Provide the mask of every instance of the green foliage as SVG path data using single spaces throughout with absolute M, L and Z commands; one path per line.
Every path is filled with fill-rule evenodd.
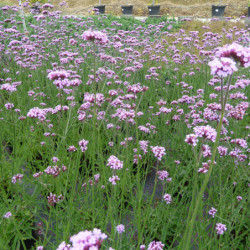
M 14 39 L 23 42 L 23 49 L 17 44 L 13 53 L 9 45 L 14 36 L 8 34 L 2 39 L 0 69 L 0 74 L 3 79 L 11 78 L 10 82 L 23 82 L 17 86 L 18 91 L 10 93 L 1 89 L 0 102 L 0 230 L 0 249 L 22 249 L 24 243 L 29 250 L 43 244 L 45 249 L 56 249 L 63 240 L 68 241 L 69 237 L 81 231 L 97 228 L 108 234 L 109 240 L 103 242 L 103 250 L 111 246 L 115 249 L 133 250 L 154 240 L 163 242 L 168 250 L 175 248 L 182 239 L 188 211 L 192 198 L 192 192 L 197 193 L 199 186 L 203 183 L 205 174 L 197 174 L 196 158 L 198 149 L 184 143 L 185 135 L 193 131 L 185 125 L 185 114 L 194 109 L 193 103 L 178 103 L 178 107 L 173 104 L 173 113 L 157 115 L 160 107 L 157 103 L 161 99 L 166 101 L 166 107 L 170 107 L 172 101 L 179 100 L 184 94 L 205 102 L 197 107 L 197 112 L 202 114 L 203 106 L 216 101 L 210 99 L 210 94 L 214 92 L 214 87 L 207 84 L 211 78 L 205 56 L 200 56 L 196 49 L 204 44 L 182 44 L 185 38 L 189 38 L 192 31 L 196 30 L 191 23 L 179 24 L 167 17 L 149 18 L 142 22 L 132 18 L 119 18 L 109 15 L 105 17 L 98 16 L 45 18 L 37 21 L 33 15 L 25 16 L 29 33 L 23 34 L 20 15 L 15 18 L 16 23 L 4 22 L 7 17 L 0 17 L 3 29 L 16 26 L 20 32 Z M 204 203 L 197 216 L 194 239 L 200 249 L 245 249 L 247 245 L 247 195 L 248 175 L 245 162 L 237 162 L 228 156 L 216 158 L 216 171 L 212 174 L 209 188 L 205 192 Z M 125 105 L 136 104 L 142 115 L 134 120 L 137 125 L 144 125 L 148 123 L 156 127 L 155 133 L 144 134 L 136 127 L 126 121 L 112 120 L 110 116 L 116 112 L 116 108 L 111 105 L 109 91 L 113 89 L 126 93 L 128 85 L 117 85 L 115 77 L 110 79 L 100 73 L 97 87 L 86 84 L 95 69 L 114 71 L 122 82 L 139 83 L 148 87 L 147 91 L 138 94 L 136 99 L 122 101 Z M 97 91 L 107 98 L 100 109 L 105 111 L 105 119 L 96 121 L 90 120 L 79 121 L 77 111 L 65 95 L 60 99 L 59 91 L 46 74 L 54 68 L 70 70 L 82 80 L 82 84 L 69 95 L 74 97 L 74 106 L 83 104 L 84 94 Z M 99 47 L 90 45 L 81 38 L 81 34 L 90 27 L 94 30 L 107 30 L 112 33 L 110 45 Z M 153 146 L 159 145 L 166 148 L 166 155 L 161 162 L 156 160 L 149 146 L 147 155 L 143 153 L 138 165 L 134 165 L 135 149 L 139 152 L 138 140 L 146 140 Z M 48 111 L 46 121 L 39 121 L 35 118 L 18 119 L 26 115 L 31 108 L 41 105 L 54 108 L 61 104 L 69 106 L 69 110 L 52 114 Z M 225 126 L 230 132 L 231 138 L 246 138 L 249 132 L 246 128 L 249 124 L 249 118 L 239 121 L 230 121 L 230 126 Z M 106 166 L 109 155 L 114 155 L 124 162 L 124 169 L 115 171 L 121 181 L 113 187 L 108 181 L 114 172 Z M 55 156 L 59 158 L 58 167 L 66 166 L 68 170 L 56 176 L 47 175 L 43 172 L 49 166 L 55 166 L 51 159 Z M 66 54 L 71 52 L 84 61 L 78 65 L 73 61 L 63 65 L 58 55 L 62 52 Z M 183 64 L 176 63 L 173 58 L 177 53 L 181 58 L 189 52 L 205 63 L 191 62 L 187 56 Z M 169 172 L 172 182 L 162 184 L 155 176 L 157 170 L 165 170 Z M 57 195 L 63 194 L 64 200 L 54 206 L 48 206 L 47 198 L 51 192 Z M 148 41 L 147 45 L 136 45 L 126 44 L 126 38 L 131 37 L 136 29 L 139 35 L 135 38 L 141 41 Z M 228 229 L 225 235 L 217 237 L 214 227 L 216 222 L 226 223 Z M 119 30 L 125 30 L 128 37 L 121 36 L 121 49 L 115 49 L 113 35 L 118 34 Z M 37 63 L 29 53 L 38 57 L 39 65 L 33 70 L 18 64 L 19 60 L 33 64 Z M 124 69 L 130 66 L 141 61 L 142 67 L 128 75 Z M 79 140 L 84 139 L 89 140 L 88 149 L 84 154 L 78 146 Z M 126 224 L 126 234 L 118 236 L 114 228 L 121 223 Z M 101 53 L 119 59 L 116 65 L 100 58 Z M 151 67 L 155 67 L 158 79 L 145 80 Z M 185 25 L 190 28 L 176 35 L 161 34 L 165 31 L 172 32 Z M 167 204 L 161 199 L 164 192 L 172 194 L 173 204 Z M 212 205 L 218 209 L 218 217 L 212 218 L 208 216 L 208 210 Z M 233 80 L 249 74 L 248 69 L 239 69 Z M 24 178 L 15 184 L 11 182 L 13 176 L 18 173 L 24 174 Z M 7 110 L 3 105 L 8 102 L 12 103 L 21 111 Z M 92 186 L 89 182 L 96 173 L 100 173 L 100 181 Z M 124 147 L 119 143 L 130 136 L 134 138 Z M 120 128 L 107 130 L 107 124 L 111 121 Z M 75 145 L 78 149 L 74 152 L 68 151 L 69 145 Z M 9 210 L 13 216 L 5 220 L 3 216 Z M 94 117 L 98 108 L 86 111 Z M 32 235 L 40 230 L 37 223 L 41 223 L 41 236 Z M 140 29 L 144 27 L 149 29 L 147 37 Z M 197 39 L 206 41 L 201 30 Z M 216 47 L 222 45 L 223 37 L 216 42 Z M 180 115 L 180 120 L 175 122 L 172 115 Z M 44 173 L 39 178 L 34 178 L 33 173 Z M 77 40 L 75 45 L 68 43 L 71 38 Z M 107 146 L 110 141 L 116 143 L 114 148 Z M 240 203 L 236 199 L 237 194 L 244 198 Z M 30 89 L 36 93 L 32 97 L 27 94 Z M 29 249 L 27 241 L 36 241 Z M 46 132 L 55 133 L 55 136 L 44 136 Z M 217 121 L 210 121 L 213 127 L 217 127 Z M 96 48 L 95 65 L 93 61 L 93 52 Z M 249 96 L 249 89 L 245 88 L 245 96 Z M 177 109 L 183 109 L 184 115 L 178 113 Z M 204 88 L 204 95 L 196 92 Z M 232 100 L 232 105 L 236 105 L 238 100 Z M 215 46 L 211 45 L 208 50 L 214 50 Z M 228 140 L 220 142 L 227 146 Z M 7 153 L 6 147 L 13 148 Z M 38 32 L 39 24 L 43 28 Z M 174 162 L 180 160 L 179 166 Z M 181 87 L 186 83 L 188 87 Z

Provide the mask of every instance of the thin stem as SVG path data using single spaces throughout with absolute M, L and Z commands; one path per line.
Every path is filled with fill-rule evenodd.
M 202 198 L 203 195 L 206 188 L 213 169 L 214 163 L 218 145 L 219 144 L 220 134 L 221 132 L 224 115 L 229 89 L 230 84 L 232 79 L 232 75 L 230 75 L 226 90 L 225 98 L 224 100 L 224 104 L 222 108 L 220 120 L 217 129 L 217 134 L 213 149 L 212 157 L 211 159 L 211 163 L 209 167 L 208 173 L 206 174 L 205 179 L 202 186 L 201 187 L 198 197 L 195 207 L 192 217 L 192 218 L 186 230 L 188 229 L 189 230 L 188 235 L 187 242 L 185 238 L 184 239 L 184 245 L 186 241 L 186 244 L 185 249 L 190 249 L 190 243 L 193 231 L 195 221 Z
M 23 22 L 23 27 L 25 32 L 27 33 L 27 29 L 24 15 L 23 10 L 22 4 L 21 0 L 18 0 L 20 10 L 22 22 Z
M 53 208 L 49 207 L 50 213 L 49 211 L 49 216 L 48 220 L 46 224 L 46 230 L 44 238 L 43 245 L 45 244 L 45 241 L 47 237 L 49 225 L 51 217 L 51 213 L 52 209 Z

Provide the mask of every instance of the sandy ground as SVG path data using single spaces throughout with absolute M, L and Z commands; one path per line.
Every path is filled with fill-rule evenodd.
M 157 2 L 161 7 L 160 15 L 168 15 L 177 17 L 180 16 L 209 17 L 211 17 L 211 5 L 215 5 L 219 3 L 219 0 L 158 0 Z M 58 9 L 62 10 L 64 14 L 85 15 L 96 5 L 99 5 L 99 0 L 65 0 L 68 6 L 60 8 L 59 3 L 64 0 L 50 0 L 56 7 Z M 230 17 L 238 17 L 243 15 L 247 15 L 248 0 L 222 0 L 222 5 L 226 5 L 225 16 Z M 108 14 L 121 15 L 121 5 L 126 5 L 127 1 L 125 0 L 102 0 L 100 4 L 106 5 L 106 13 Z M 148 10 L 147 5 L 151 4 L 151 0 L 128 0 L 128 4 L 133 5 L 134 7 L 134 15 L 143 16 L 148 16 Z M 12 5 L 18 2 L 15 0 L 0 0 L 0 4 L 7 4 Z

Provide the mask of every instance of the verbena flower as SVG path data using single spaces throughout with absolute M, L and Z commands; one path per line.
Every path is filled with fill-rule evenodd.
M 78 142 L 80 143 L 78 143 L 80 147 L 82 152 L 85 152 L 87 150 L 87 146 L 89 142 L 90 141 L 88 141 L 84 139 L 80 141 Z
M 165 203 L 170 204 L 172 202 L 172 198 L 170 194 L 164 194 L 163 199 L 167 202 Z
M 10 211 L 6 213 L 6 214 L 2 217 L 6 219 L 11 217 L 12 215 L 12 213 Z
M 93 31 L 90 29 L 86 31 L 85 31 L 82 36 L 83 39 L 87 41 L 97 41 L 104 44 L 108 42 L 109 41 L 107 35 L 105 33 L 98 31 Z
M 151 150 L 154 154 L 156 158 L 160 161 L 161 161 L 162 157 L 167 154 L 164 152 L 166 151 L 164 147 L 156 146 L 151 146 Z
M 194 127 L 194 131 L 196 136 L 201 137 L 202 137 L 213 142 L 215 142 L 215 141 L 217 134 L 216 130 L 209 125 L 205 125 L 207 126 L 198 126 Z
M 70 75 L 70 73 L 66 72 L 68 71 L 62 70 L 60 71 L 51 71 L 48 75 L 47 77 L 51 80 L 62 80 L 69 77 Z
M 236 197 L 238 201 L 241 201 L 242 199 L 242 197 L 240 196 L 238 196 Z
M 223 233 L 227 230 L 226 225 L 225 225 L 221 223 L 216 223 L 216 228 L 215 229 L 217 230 L 217 234 L 221 234 L 219 235 L 225 234 Z
M 116 227 L 116 231 L 120 234 L 124 232 L 125 232 L 125 228 L 123 224 L 118 225 Z
M 211 74 L 213 75 L 217 75 L 224 78 L 232 74 L 238 70 L 238 69 L 236 66 L 236 62 L 229 58 L 223 57 L 221 58 L 216 58 L 212 61 L 211 61 L 207 64 L 210 66 L 211 70 Z
M 214 218 L 215 215 L 217 211 L 214 207 L 211 207 L 211 208 L 208 213 L 210 215 Z
M 186 137 L 185 142 L 193 146 L 196 146 L 198 142 L 198 136 L 194 134 L 188 134 L 190 135 L 186 135 Z
M 12 183 L 14 183 L 15 184 L 17 180 L 21 180 L 23 178 L 23 174 L 18 174 L 12 177 Z
M 111 155 L 108 160 L 107 167 L 108 165 L 111 169 L 118 170 L 123 168 L 123 161 L 121 161 L 116 157 L 112 155 Z
M 235 43 L 229 44 L 231 45 L 226 45 L 218 49 L 217 53 L 216 51 L 216 56 L 226 58 L 226 57 L 231 58 L 237 62 L 239 62 L 242 67 L 249 67 L 250 65 L 250 48 L 248 47 L 244 47 L 234 42 Z
M 168 172 L 163 170 L 164 171 L 159 171 L 157 172 L 158 178 L 158 179 L 163 181 L 166 180 L 167 182 L 171 182 L 173 180 L 171 178 L 167 178 L 169 177 L 169 173 Z
M 109 178 L 109 182 L 113 183 L 112 184 L 112 185 L 116 185 L 118 183 L 115 183 L 121 179 L 117 176 L 113 175 L 113 176 Z
M 163 250 L 164 246 L 164 244 L 160 241 L 152 241 L 149 245 L 147 249 L 150 250 Z

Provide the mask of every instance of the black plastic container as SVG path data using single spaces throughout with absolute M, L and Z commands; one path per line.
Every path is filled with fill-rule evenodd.
M 32 6 L 31 8 L 31 12 L 34 14 L 39 14 L 40 13 L 40 9 L 42 9 L 38 6 Z
M 105 5 L 100 5 L 98 6 L 94 6 L 94 8 L 99 10 L 99 14 L 105 14 Z
M 226 6 L 224 5 L 219 6 L 213 5 L 212 6 L 212 16 L 218 17 L 222 17 L 224 14 L 224 13 Z
M 123 5 L 125 6 L 121 6 L 122 14 L 125 15 L 132 15 L 133 13 L 133 6 L 131 5 Z
M 160 12 L 160 5 L 150 5 L 152 6 L 148 6 L 149 14 L 149 16 L 158 16 Z
M 248 7 L 248 17 L 250 17 L 250 7 Z

